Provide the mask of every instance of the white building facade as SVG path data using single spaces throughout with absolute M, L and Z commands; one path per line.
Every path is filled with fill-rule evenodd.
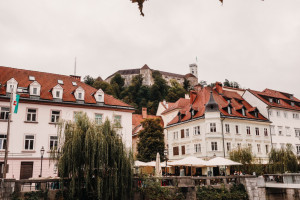
M 251 147 L 253 154 L 264 163 L 268 160 L 268 154 L 271 149 L 271 139 L 269 129 L 270 121 L 265 117 L 254 107 L 247 102 L 236 92 L 222 88 L 222 84 L 217 84 L 216 88 L 212 89 L 208 87 L 202 88 L 192 92 L 190 102 L 183 108 L 179 111 L 177 116 L 171 121 L 166 123 L 168 151 L 169 151 L 169 159 L 174 160 L 181 159 L 187 156 L 194 156 L 205 159 L 211 158 L 215 156 L 225 157 L 229 158 L 229 152 L 235 148 L 244 147 Z
M 40 176 L 42 166 L 42 177 L 53 177 L 57 175 L 57 169 L 54 162 L 51 162 L 49 157 L 51 149 L 56 148 L 58 144 L 58 124 L 59 120 L 74 120 L 76 113 L 81 112 L 86 113 L 88 117 L 96 123 L 101 124 L 106 118 L 114 122 L 120 123 L 121 127 L 118 132 L 127 148 L 130 149 L 132 144 L 132 138 L 131 134 L 132 126 L 132 114 L 134 110 L 132 107 L 106 94 L 101 90 L 97 90 L 81 82 L 76 78 L 72 77 L 33 71 L 16 69 L 12 68 L 0 67 L 1 78 L 0 99 L 0 107 L 1 111 L 0 120 L 0 161 L 1 171 L 3 168 L 4 152 L 5 152 L 9 104 L 10 95 L 9 88 L 12 83 L 15 91 L 19 92 L 21 96 L 17 114 L 12 114 L 11 118 L 8 159 L 8 171 L 7 178 L 24 179 Z M 43 161 L 41 167 L 41 155 L 40 151 L 42 147 L 45 149 Z
M 296 98 L 291 94 L 286 93 L 268 89 L 266 89 L 262 92 L 252 90 L 246 90 L 243 96 L 247 101 L 253 105 L 257 106 L 260 111 L 266 116 L 267 116 L 272 123 L 270 126 L 272 145 L 275 148 L 281 148 L 286 146 L 286 144 L 291 144 L 294 152 L 300 155 L 300 100 Z

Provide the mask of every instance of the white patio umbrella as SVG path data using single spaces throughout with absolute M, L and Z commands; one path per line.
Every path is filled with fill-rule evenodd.
M 243 165 L 240 163 L 236 162 L 229 159 L 228 159 L 221 157 L 216 157 L 212 159 L 208 161 L 207 160 L 206 166 L 226 166 L 239 165 Z
M 186 166 L 201 167 L 206 166 L 206 162 L 208 161 L 205 161 L 199 158 L 193 156 L 189 156 L 189 157 L 184 158 L 180 160 L 174 161 L 168 165 L 175 166 Z
M 162 175 L 162 173 L 160 161 L 160 155 L 157 151 L 156 161 L 155 170 L 155 176 L 157 177 L 161 177 Z
M 146 163 L 141 161 L 136 160 L 134 163 L 134 166 L 137 167 L 141 167 L 145 166 Z

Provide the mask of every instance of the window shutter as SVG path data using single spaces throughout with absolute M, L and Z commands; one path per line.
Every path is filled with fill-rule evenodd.
M 173 153 L 174 157 L 175 155 L 179 155 L 179 148 L 177 147 L 173 147 Z
M 181 146 L 182 154 L 183 155 L 185 155 L 185 146 Z
M 181 129 L 181 138 L 184 138 L 184 129 Z

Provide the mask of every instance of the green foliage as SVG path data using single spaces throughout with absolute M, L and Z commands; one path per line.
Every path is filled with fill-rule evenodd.
M 34 191 L 28 192 L 24 194 L 24 200 L 38 200 L 42 199 L 47 200 L 48 198 L 48 190 L 44 191 L 40 190 L 42 191 Z
M 121 77 L 122 76 L 118 73 L 111 79 L 110 83 L 111 85 L 112 95 L 116 98 L 121 99 L 121 94 L 124 89 L 124 87 L 125 79 Z
M 61 177 L 70 179 L 70 182 L 68 186 L 70 199 L 122 199 L 126 200 L 131 198 L 132 184 L 132 168 L 133 162 L 132 155 L 128 153 L 120 137 L 117 135 L 110 122 L 107 119 L 102 126 L 98 126 L 89 120 L 86 114 L 79 113 L 76 117 L 76 123 L 70 122 L 65 122 L 60 125 L 59 140 L 64 140 L 61 149 L 61 155 L 57 156 L 59 173 Z
M 236 81 L 231 82 L 227 79 L 225 79 L 224 83 L 223 81 L 223 86 L 231 87 L 236 88 L 240 88 L 240 87 L 239 83 L 235 82 Z
M 169 88 L 168 93 L 166 97 L 166 100 L 169 102 L 175 102 L 180 98 L 184 98 L 185 94 L 186 94 L 186 90 L 175 80 L 171 80 L 171 84 L 172 86 L 173 87 Z
M 137 158 L 138 160 L 146 162 L 152 161 L 156 159 L 157 152 L 159 153 L 161 158 L 163 158 L 164 148 L 164 141 L 163 128 L 160 123 L 160 119 L 156 118 L 157 119 L 145 119 L 142 123 L 142 125 L 144 129 L 142 130 L 138 133 L 139 141 L 137 145 L 137 152 L 138 150 Z
M 196 195 L 197 199 L 198 200 L 248 200 L 248 195 L 244 186 L 245 185 L 240 184 L 238 185 L 233 185 L 228 191 L 224 186 L 221 188 L 214 188 L 210 186 L 208 187 L 200 187 L 198 186 Z
M 96 80 L 93 84 L 92 86 L 97 89 L 102 89 L 104 93 L 112 95 L 113 93 L 113 92 L 112 88 L 110 84 L 104 81 L 100 80 Z
M 186 91 L 190 91 L 189 90 L 191 86 L 189 80 L 188 80 L 185 78 L 184 77 L 183 87 Z
M 270 170 L 274 173 L 296 172 L 297 172 L 298 165 L 298 161 L 296 156 L 293 152 L 292 146 L 291 144 L 287 144 L 285 148 L 277 149 L 272 148 L 270 153 L 269 154 L 269 158 Z
M 243 165 L 246 164 L 251 164 L 252 160 L 253 162 L 254 157 L 250 148 L 236 148 L 238 149 L 233 149 L 233 150 L 229 152 L 230 158 L 231 160 L 242 163 Z
M 84 77 L 84 83 L 89 85 L 92 86 L 94 84 L 95 80 L 94 78 L 88 75 Z
M 161 187 L 160 182 L 158 182 L 154 179 L 147 179 L 144 181 L 144 185 L 141 189 L 140 187 L 140 191 L 145 198 L 147 200 L 180 200 L 185 199 L 184 195 L 183 194 L 177 186 L 174 190 L 169 189 L 171 188 Z

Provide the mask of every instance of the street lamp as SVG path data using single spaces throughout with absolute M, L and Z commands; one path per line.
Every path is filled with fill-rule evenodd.
M 168 149 L 165 149 L 164 152 L 164 154 L 166 162 L 165 173 L 167 177 L 167 168 L 168 154 Z
M 40 173 L 40 177 L 42 177 L 42 163 L 44 152 L 45 150 L 43 145 L 40 151 L 41 155 L 41 164 Z

